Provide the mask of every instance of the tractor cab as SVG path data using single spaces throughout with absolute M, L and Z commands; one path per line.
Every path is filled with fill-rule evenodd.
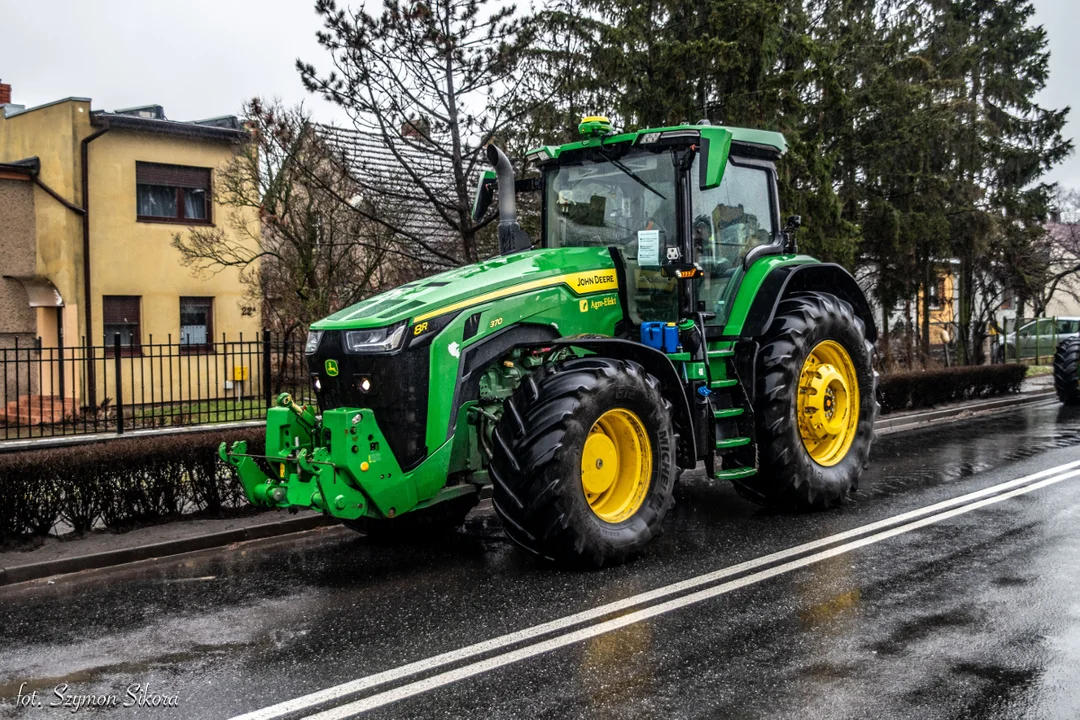
M 629 317 L 634 325 L 655 321 L 674 322 L 700 314 L 708 328 L 723 328 L 743 273 L 759 257 L 781 254 L 788 236 L 780 226 L 775 163 L 787 147 L 779 133 L 707 125 L 681 126 L 614 135 L 606 118 L 585 118 L 579 127 L 586 139 L 569 145 L 537 148 L 526 157 L 540 177 L 517 181 L 516 188 L 541 191 L 542 199 L 540 245 L 546 248 L 605 247 L 616 249 L 626 280 Z M 481 178 L 474 214 L 479 217 L 490 200 L 496 177 L 493 172 Z M 503 249 L 510 252 L 525 248 L 520 246 Z

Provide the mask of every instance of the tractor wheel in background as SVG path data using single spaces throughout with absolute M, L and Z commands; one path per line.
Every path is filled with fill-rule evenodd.
M 414 540 L 422 541 L 446 535 L 462 525 L 468 513 L 478 503 L 478 493 L 471 493 L 444 501 L 422 509 L 410 511 L 389 519 L 364 517 L 353 520 L 342 520 L 342 524 L 375 540 L 391 540 L 396 542 Z
M 754 407 L 759 458 L 759 473 L 736 483 L 738 491 L 748 499 L 771 506 L 804 509 L 823 509 L 847 499 L 849 493 L 857 489 L 859 478 L 868 461 L 878 407 L 876 399 L 876 376 L 871 363 L 872 345 L 865 339 L 865 327 L 848 303 L 831 294 L 820 292 L 799 292 L 783 299 L 759 349 L 757 373 L 757 393 Z
M 509 536 L 526 549 L 549 560 L 575 566 L 596 567 L 621 563 L 642 551 L 661 530 L 662 520 L 673 503 L 677 438 L 672 426 L 671 407 L 661 394 L 658 381 L 635 362 L 590 356 L 549 365 L 526 377 L 504 406 L 503 414 L 493 433 L 493 456 L 489 467 L 494 485 L 493 504 Z
M 1053 365 L 1054 387 L 1059 400 L 1066 405 L 1080 405 L 1080 378 L 1078 374 L 1080 362 L 1080 338 L 1071 338 L 1062 341 L 1058 344 Z

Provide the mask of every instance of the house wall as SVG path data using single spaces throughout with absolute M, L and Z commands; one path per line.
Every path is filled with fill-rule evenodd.
M 33 352 L 36 330 L 35 312 L 29 307 L 26 291 L 18 280 L 2 277 L 6 275 L 20 277 L 33 275 L 35 268 L 34 188 L 28 177 L 0 177 L 0 364 L 13 372 L 2 372 L 3 379 L 0 388 L 0 415 L 5 411 L 7 403 L 21 395 L 35 394 L 38 387 L 38 376 L 29 371 L 29 362 L 37 355 Z M 27 361 L 26 372 L 15 373 L 13 363 Z
M 1066 292 L 1058 292 L 1048 304 L 1046 311 L 1046 316 L 1058 317 L 1062 316 L 1071 317 L 1080 317 L 1080 303 Z
M 28 346 L 33 340 L 36 329 L 35 315 L 28 303 L 27 295 L 20 282 L 3 276 L 24 277 L 35 274 L 34 187 L 28 178 L 5 178 L 0 175 L 0 256 L 3 260 L 0 266 L 0 346 L 6 347 L 12 344 L 13 337 L 19 337 L 21 345 Z
M 109 295 L 141 296 L 140 327 L 141 343 L 179 341 L 179 297 L 213 297 L 212 329 L 216 340 L 225 333 L 232 339 L 254 340 L 261 326 L 257 304 L 245 316 L 240 307 L 245 292 L 237 270 L 230 269 L 203 277 L 195 277 L 171 245 L 173 234 L 188 231 L 185 225 L 139 222 L 136 217 L 136 161 L 206 167 L 214 171 L 232 159 L 234 147 L 228 143 L 166 134 L 110 129 L 88 145 L 92 314 L 93 328 L 84 326 L 83 218 L 38 188 L 26 183 L 32 193 L 35 249 L 30 273 L 49 278 L 63 297 L 64 346 L 70 349 L 88 340 L 99 346 L 103 343 L 102 296 Z M 40 179 L 73 205 L 82 206 L 81 142 L 101 129 L 91 125 L 89 99 L 70 98 L 6 117 L 0 111 L 0 162 L 11 162 L 35 156 L 40 159 Z M 141 378 L 154 375 L 158 399 L 178 396 L 181 370 L 192 363 L 187 357 L 171 360 L 176 380 L 171 389 L 160 379 L 170 363 L 146 359 L 125 359 L 125 402 L 150 396 Z M 20 312 L 11 316 L 31 328 L 27 342 L 40 335 L 44 347 L 57 346 L 57 313 L 51 309 L 29 310 L 24 292 Z M 233 217 L 234 211 L 215 202 L 211 194 L 211 217 L 216 227 L 232 234 L 235 219 L 245 223 L 257 234 L 258 220 L 252 212 Z M 87 399 L 86 363 L 70 364 L 65 394 Z M 195 376 L 183 393 L 205 397 L 220 393 L 224 380 L 207 378 L 205 373 Z M 112 367 L 94 362 L 98 390 L 96 401 L 112 396 Z M 233 365 L 250 366 L 220 354 L 202 362 L 221 367 L 215 376 L 231 376 Z M 237 395 L 249 391 L 245 382 L 232 389 Z M 0 304 L 0 316 L 7 316 L 6 306 Z
M 80 144 L 82 139 L 93 132 L 89 122 L 90 101 L 83 99 L 67 99 L 6 118 L 0 112 L 0 161 L 11 162 L 37 156 L 41 164 L 39 179 L 71 203 L 81 205 L 81 177 Z M 66 324 L 69 341 L 83 334 L 81 315 L 77 308 L 82 307 L 82 218 L 35 186 L 36 274 L 49 278 L 63 297 L 66 309 L 79 324 Z
M 103 342 L 102 297 L 106 295 L 132 295 L 141 297 L 141 342 L 180 341 L 179 299 L 183 296 L 214 297 L 212 327 L 216 339 L 224 333 L 234 340 L 242 333 L 253 338 L 260 327 L 258 312 L 245 316 L 240 309 L 245 294 L 238 270 L 230 268 L 204 277 L 195 277 L 190 268 L 182 266 L 180 253 L 171 245 L 174 235 L 189 232 L 184 224 L 137 221 L 136 162 L 168 163 L 216 170 L 233 158 L 234 148 L 229 144 L 114 130 L 93 142 L 90 153 L 91 230 L 94 343 Z M 233 209 L 211 201 L 211 219 L 216 227 L 230 233 Z M 243 215 L 248 222 L 258 223 L 252 214 Z M 241 234 L 233 237 L 241 242 Z

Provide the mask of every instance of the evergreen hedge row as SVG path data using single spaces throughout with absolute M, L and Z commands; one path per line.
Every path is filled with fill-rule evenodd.
M 217 446 L 222 441 L 248 440 L 249 452 L 262 453 L 265 432 L 262 426 L 239 430 L 219 430 L 122 439 L 53 448 L 0 453 L 0 543 L 27 536 L 48 534 L 59 521 L 77 533 L 88 531 L 101 521 L 107 529 L 119 531 L 143 524 L 159 522 L 192 512 L 220 516 L 225 510 L 246 504 L 240 480 L 217 460 Z
M 882 414 L 908 409 L 930 408 L 941 404 L 1019 392 L 1021 384 L 1027 372 L 1027 366 L 1022 364 L 997 364 L 993 365 L 965 366 L 919 371 L 899 372 L 879 377 L 878 394 Z

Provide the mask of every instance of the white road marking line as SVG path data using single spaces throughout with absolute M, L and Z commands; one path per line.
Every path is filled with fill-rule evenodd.
M 370 675 L 234 717 L 232 720 L 275 720 L 325 704 L 368 689 L 530 640 L 645 603 L 650 602 L 827 546 L 1000 492 L 1079 466 L 1080 461 L 1075 461 L 897 515 L 843 532 L 730 566 L 544 623 Z
M 866 537 L 802 558 L 618 617 L 481 661 L 454 669 L 306 717 L 305 720 L 342 720 L 452 683 L 515 663 L 701 602 L 730 592 L 872 544 L 976 510 L 1080 475 L 1079 469 L 1005 493 L 978 501 Z

